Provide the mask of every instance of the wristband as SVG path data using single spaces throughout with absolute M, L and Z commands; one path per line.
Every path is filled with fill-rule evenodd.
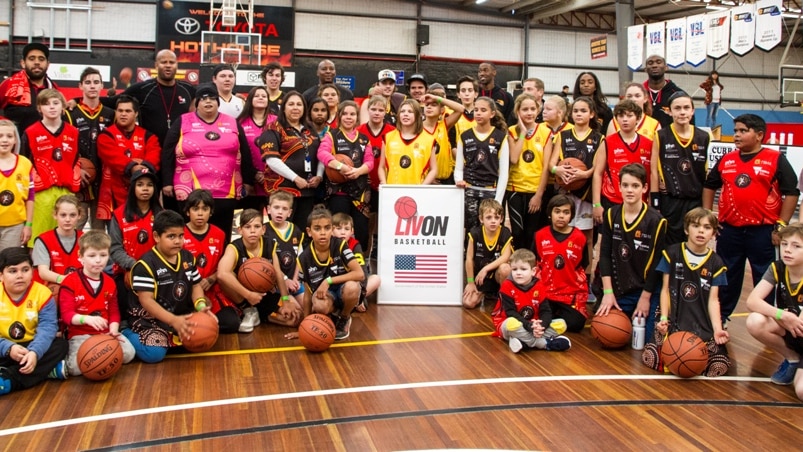
M 25 227 L 32 227 L 32 222 L 30 222 L 26 221 L 24 224 Z
M 65 276 L 63 275 L 59 275 L 56 279 L 56 283 L 59 284 L 61 284 L 65 278 Z
M 467 282 L 470 283 L 474 283 L 475 279 L 474 281 L 474 278 L 469 277 L 468 279 L 467 277 Z
M 522 140 L 525 136 L 525 134 L 523 133 L 521 133 L 518 138 L 518 140 Z
M 342 162 L 338 162 L 338 164 L 336 168 L 337 171 L 340 171 L 342 169 L 343 165 L 343 163 Z
M 199 298 L 195 300 L 194 304 L 196 311 L 201 311 L 207 307 L 207 299 L 204 297 L 199 297 Z
M 441 97 L 437 97 L 436 100 L 438 104 L 442 104 L 442 102 L 443 98 Z
M 656 209 L 660 209 L 660 195 L 657 193 L 650 193 L 651 205 L 652 207 Z
M 602 207 L 602 204 L 598 202 L 599 203 L 594 203 L 592 207 L 596 208 L 598 207 Z
M 283 275 L 283 278 L 286 282 L 289 278 L 286 276 L 288 275 Z
M 327 284 L 331 286 L 332 284 L 332 279 L 331 277 L 327 277 L 326 280 Z
M 778 309 L 776 310 L 775 319 L 780 321 L 782 319 L 782 315 L 784 311 L 782 309 Z
M 85 315 L 81 315 L 79 319 L 79 323 L 82 325 L 86 324 L 85 323 L 85 317 L 86 317 Z
M 668 321 L 668 316 L 660 316 L 660 321 Z
M 787 227 L 787 222 L 781 219 L 779 219 L 775 222 L 778 224 L 785 227 L 786 225 Z
M 556 174 L 557 166 L 553 166 L 550 171 L 551 173 L 552 174 Z
M 281 301 L 289 301 L 290 298 L 289 295 L 285 295 L 280 298 Z
M 613 294 L 613 289 L 605 289 L 604 291 L 603 289 L 603 294 L 607 295 L 608 294 Z

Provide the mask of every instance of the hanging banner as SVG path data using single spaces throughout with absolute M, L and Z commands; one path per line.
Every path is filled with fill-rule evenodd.
M 769 51 L 781 43 L 782 21 L 783 20 L 781 7 L 782 5 L 782 0 L 761 0 L 756 3 L 755 44 L 758 48 L 765 51 Z
M 686 18 L 682 18 L 671 20 L 666 22 L 666 63 L 669 67 L 676 68 L 684 64 L 685 60 L 685 53 L 686 47 L 685 43 L 686 37 Z
M 707 55 L 716 59 L 724 56 L 728 53 L 730 38 L 729 40 L 730 26 L 730 11 L 723 11 L 714 13 L 706 14 L 706 19 L 708 26 L 706 33 L 707 37 Z
M 736 55 L 743 56 L 753 49 L 755 45 L 755 24 L 756 26 L 754 4 L 746 4 L 731 9 L 731 27 L 730 48 Z
M 607 48 L 607 35 L 599 35 L 591 38 L 590 43 L 591 59 L 593 60 L 603 58 L 608 56 Z
M 686 19 L 687 30 L 686 41 L 686 59 L 687 63 L 695 67 L 700 65 L 705 62 L 707 51 L 707 27 L 706 14 L 691 16 Z
M 628 35 L 628 55 L 627 62 L 628 68 L 632 71 L 637 71 L 641 69 L 642 63 L 644 60 L 644 25 L 635 25 L 627 27 Z
M 665 22 L 655 23 L 647 24 L 646 30 L 647 42 L 646 52 L 647 56 L 657 55 L 663 57 L 665 56 Z

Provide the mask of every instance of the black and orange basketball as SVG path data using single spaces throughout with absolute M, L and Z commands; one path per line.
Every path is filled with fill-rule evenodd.
M 123 367 L 123 353 L 122 348 L 118 340 L 114 337 L 108 334 L 98 334 L 90 337 L 80 346 L 77 355 L 77 360 L 79 369 L 85 378 L 95 381 L 101 381 L 112 377 Z
M 237 275 L 239 281 L 245 288 L 254 292 L 265 293 L 272 291 L 276 284 L 276 277 L 274 267 L 270 260 L 262 257 L 255 257 L 247 260 L 241 265 Z
M 700 375 L 704 372 L 708 364 L 709 354 L 708 350 L 704 341 L 694 334 L 686 331 L 679 331 L 669 335 L 664 342 L 661 348 L 661 354 L 664 365 L 673 374 L 683 378 L 688 378 Z
M 299 339 L 304 347 L 309 351 L 314 352 L 321 352 L 327 350 L 333 343 L 335 339 L 335 327 L 333 322 L 328 316 L 320 314 L 311 314 L 303 319 L 299 327 Z
M 579 189 L 583 187 L 589 179 L 576 179 L 571 182 L 567 184 L 560 178 L 556 176 L 556 183 L 560 186 L 570 191 Z M 588 169 L 584 162 L 576 158 L 567 158 L 557 163 L 557 166 L 569 166 L 582 171 L 586 171 Z
M 196 324 L 192 328 L 193 334 L 188 338 L 182 338 L 182 344 L 189 352 L 202 352 L 207 351 L 215 345 L 219 334 L 219 328 L 217 320 L 210 313 L 204 312 L 196 312 L 191 314 L 190 321 Z
M 620 348 L 631 342 L 632 334 L 632 326 L 630 318 L 624 313 L 616 309 L 611 309 L 608 316 L 598 315 L 593 318 L 591 324 L 591 335 L 595 338 L 606 348 Z
M 84 157 L 80 157 L 79 162 L 81 169 L 87 173 L 90 182 L 95 182 L 97 175 L 97 169 L 93 162 L 89 159 Z
M 326 175 L 329 180 L 333 183 L 338 184 L 344 183 L 348 180 L 344 175 L 337 170 L 328 166 L 327 166 L 325 170 Z M 346 155 L 342 154 L 335 154 L 334 158 L 345 165 L 353 167 L 354 164 L 351 158 Z
M 402 219 L 409 219 L 416 215 L 417 211 L 417 205 L 416 201 L 412 198 L 408 196 L 402 196 L 396 200 L 394 206 L 394 210 L 397 216 Z

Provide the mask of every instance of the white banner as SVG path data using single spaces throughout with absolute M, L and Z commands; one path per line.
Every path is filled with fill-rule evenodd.
M 63 64 L 51 61 L 48 68 L 47 75 L 48 77 L 57 82 L 66 81 L 80 81 L 80 76 L 84 69 L 91 66 L 99 71 L 103 82 L 107 87 L 111 79 L 111 67 L 107 65 L 96 65 L 74 64 Z
M 637 71 L 641 69 L 644 58 L 644 25 L 634 25 L 628 27 L 628 57 L 627 61 L 628 67 L 631 71 Z
M 756 26 L 754 4 L 746 4 L 731 9 L 731 27 L 730 48 L 736 55 L 743 56 L 752 50 L 755 45 L 755 24 Z
M 686 59 L 687 63 L 695 67 L 700 65 L 705 62 L 707 51 L 707 27 L 706 14 L 686 17 L 687 32 L 686 39 Z
M 730 26 L 730 11 L 723 11 L 714 13 L 706 14 L 706 19 L 708 26 L 706 33 L 708 38 L 707 43 L 707 55 L 716 59 L 724 56 L 728 53 L 730 38 L 729 40 Z
M 666 22 L 666 64 L 670 67 L 675 68 L 679 67 L 685 63 L 686 35 L 686 18 L 681 18 L 672 20 Z
M 781 8 L 782 0 L 761 0 L 756 3 L 755 44 L 760 50 L 769 51 L 781 43 L 782 23 L 783 18 Z
M 463 278 L 464 271 L 463 242 L 464 190 L 451 186 L 396 185 L 382 185 L 379 192 L 378 259 L 378 270 L 381 280 L 378 296 L 378 304 L 436 305 L 462 305 Z
M 654 55 L 665 57 L 665 22 L 660 22 L 658 23 L 651 23 L 646 25 L 646 34 L 647 40 L 646 53 L 647 57 Z

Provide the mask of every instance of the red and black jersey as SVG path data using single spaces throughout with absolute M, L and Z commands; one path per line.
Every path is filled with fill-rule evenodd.
M 667 128 L 657 131 L 658 149 L 658 164 L 659 178 L 664 182 L 666 193 L 675 198 L 698 200 L 702 198 L 702 190 L 706 175 L 707 155 L 707 150 L 710 138 L 707 132 L 692 127 L 693 135 L 687 140 L 681 139 L 675 131 L 673 123 Z
M 185 226 L 184 235 L 184 243 L 183 248 L 189 251 L 195 258 L 198 271 L 201 278 L 206 278 L 215 273 L 226 246 L 225 233 L 219 228 L 210 224 L 208 230 L 203 235 L 198 235 L 192 232 L 189 228 Z
M 291 126 L 283 127 L 278 121 L 271 124 L 266 125 L 265 130 L 256 141 L 262 153 L 262 159 L 268 162 L 272 158 L 279 158 L 290 169 L 300 177 L 307 179 L 315 176 L 318 164 L 317 151 L 320 141 L 313 131 L 303 126 L 300 131 Z M 266 171 L 263 183 L 266 192 L 271 193 L 279 189 L 293 194 L 297 196 L 314 196 L 317 189 L 310 187 L 303 189 L 298 189 L 293 180 L 286 179 L 272 171 Z
M 495 307 L 491 314 L 494 327 L 493 337 L 502 337 L 501 326 L 508 317 L 513 317 L 522 322 L 526 329 L 530 330 L 529 325 L 531 321 L 540 319 L 545 329 L 551 322 L 552 316 L 549 304 L 539 292 L 539 286 L 534 279 L 528 286 L 520 286 L 510 278 L 502 282 L 499 292 L 499 296 Z
M 65 188 L 76 194 L 80 188 L 80 171 L 78 147 L 78 130 L 70 124 L 62 123 L 61 127 L 53 134 L 40 120 L 26 129 L 24 133 L 23 147 L 21 153 L 30 159 L 36 171 L 34 179 L 34 191 L 40 192 L 54 186 Z
M 370 187 L 374 190 L 378 190 L 379 184 L 378 172 L 379 162 L 382 147 L 384 143 L 384 136 L 391 131 L 395 130 L 395 127 L 387 123 L 383 123 L 382 127 L 376 136 L 372 131 L 367 122 L 359 126 L 357 130 L 368 138 L 374 154 L 374 166 L 369 174 Z
M 154 215 L 152 211 L 148 211 L 148 213 L 129 222 L 124 217 L 124 205 L 114 211 L 114 219 L 119 227 L 122 237 L 122 244 L 123 248 L 130 257 L 136 260 L 139 259 L 155 245 L 152 232 L 153 220 Z M 114 263 L 113 270 L 116 275 L 126 271 L 116 263 Z
M 717 166 L 722 182 L 722 190 L 719 202 L 719 221 L 734 226 L 770 225 L 775 224 L 780 217 L 780 212 L 782 204 L 782 195 L 776 175 L 781 154 L 774 150 L 763 148 L 757 153 L 750 156 L 749 160 L 745 161 L 741 157 L 740 152 L 731 152 L 725 155 L 718 161 Z
M 299 251 L 300 247 L 304 240 L 304 234 L 301 229 L 296 227 L 293 223 L 289 223 L 286 231 L 282 232 L 276 229 L 272 223 L 266 224 L 266 232 L 265 237 L 269 242 L 273 241 L 276 245 L 275 249 L 280 263 L 280 267 L 285 276 L 289 278 L 293 278 L 296 268 Z
M 641 163 L 647 171 L 647 181 L 650 181 L 650 166 L 652 147 L 652 141 L 638 133 L 634 142 L 630 144 L 624 142 L 619 132 L 606 136 L 607 166 L 603 175 L 601 192 L 612 204 L 621 204 L 623 201 L 620 190 L 620 179 L 619 174 L 622 167 L 632 163 Z M 644 201 L 649 200 L 649 190 L 644 195 Z
M 76 271 L 82 269 L 82 264 L 79 259 L 79 251 L 78 240 L 84 232 L 80 231 L 75 231 L 75 241 L 71 249 L 66 249 L 60 239 L 55 229 L 41 233 L 35 240 L 41 242 L 47 251 L 50 261 L 50 270 L 61 275 L 66 275 Z M 39 276 L 38 271 L 35 274 L 35 281 L 45 283 Z
M 463 178 L 466 183 L 478 187 L 495 187 L 499 178 L 499 153 L 502 149 L 502 145 L 507 136 L 507 131 L 495 127 L 483 140 L 476 135 L 476 129 L 472 128 L 462 133 L 460 139 L 463 145 L 463 157 L 465 162 Z
M 592 168 L 594 164 L 594 160 L 597 150 L 605 138 L 600 132 L 590 129 L 584 137 L 578 137 L 574 129 L 560 131 L 556 138 L 559 142 L 561 151 L 559 160 L 570 158 L 576 158 L 582 161 L 586 166 L 586 168 Z M 575 196 L 582 200 L 586 200 L 591 189 L 592 182 L 592 178 L 588 178 L 585 183 L 581 188 L 571 191 Z
M 104 334 L 109 332 L 109 328 L 99 331 L 88 325 L 72 325 L 71 321 L 74 315 L 98 316 L 104 318 L 110 323 L 120 323 L 120 315 L 118 307 L 116 284 L 113 279 L 105 273 L 101 273 L 101 279 L 97 288 L 93 288 L 90 282 L 82 271 L 76 271 L 65 278 L 58 293 L 58 302 L 61 322 L 67 326 L 68 339 L 80 335 L 89 335 Z
M 562 240 L 555 236 L 552 226 L 546 226 L 535 233 L 535 245 L 538 261 L 540 293 L 543 298 L 573 306 L 580 312 L 585 314 L 588 295 L 588 283 L 584 267 L 586 248 L 586 239 L 584 233 L 575 227 Z
M 111 108 L 100 105 L 94 110 L 80 102 L 74 109 L 65 111 L 68 122 L 78 130 L 79 150 L 80 157 L 89 158 L 99 169 L 100 161 L 97 156 L 96 141 L 99 133 L 114 123 L 115 111 Z

